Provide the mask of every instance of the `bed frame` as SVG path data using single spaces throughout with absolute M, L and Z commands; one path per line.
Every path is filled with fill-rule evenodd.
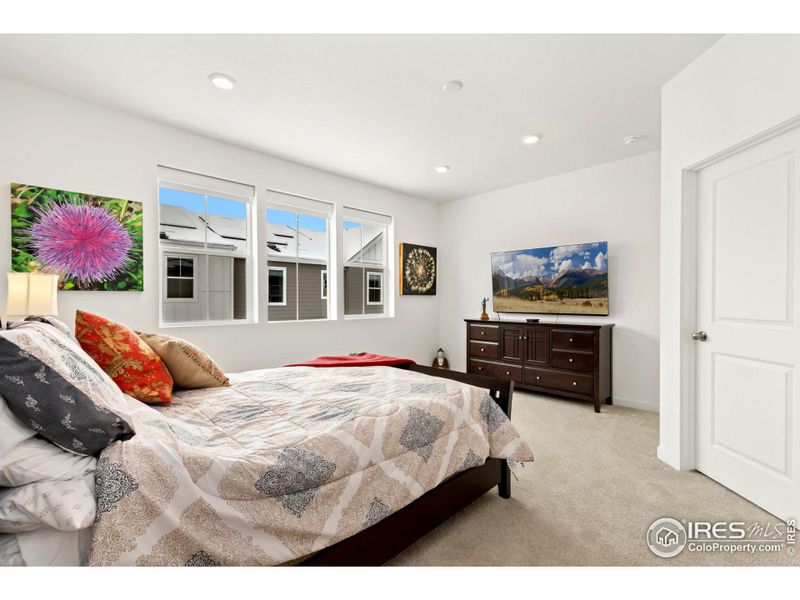
M 490 458 L 482 465 L 454 475 L 410 504 L 385 518 L 378 523 L 307 558 L 301 565 L 320 566 L 375 566 L 383 564 L 494 487 L 498 486 L 500 497 L 508 499 L 511 495 L 510 471 L 506 460 Z M 504 381 L 488 377 L 415 365 L 401 365 L 400 368 L 436 377 L 446 378 L 489 390 L 491 395 L 510 419 L 514 385 L 512 381 Z

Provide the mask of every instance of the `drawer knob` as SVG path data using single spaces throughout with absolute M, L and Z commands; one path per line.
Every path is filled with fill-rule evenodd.
M 507 370 L 506 375 L 510 375 L 510 372 L 508 371 Z
M 573 359 L 571 358 L 569 358 L 569 362 L 572 363 L 573 361 Z
M 479 366 L 478 369 L 480 371 L 482 371 L 482 367 Z
M 484 348 L 479 349 L 482 351 L 480 352 L 484 352 Z
M 573 342 L 573 338 L 569 338 L 569 342 L 571 343 Z
M 483 331 L 481 331 L 481 335 L 485 335 L 485 332 Z
M 577 386 L 577 382 L 573 381 L 573 386 Z
M 524 338 L 521 336 L 519 336 L 518 339 L 521 340 Z
M 540 376 L 536 376 L 536 380 L 540 380 L 541 379 Z

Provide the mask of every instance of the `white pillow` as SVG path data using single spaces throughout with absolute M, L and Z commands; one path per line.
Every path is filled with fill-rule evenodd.
M 44 480 L 63 480 L 79 477 L 95 469 L 96 459 L 90 456 L 83 456 L 68 452 L 43 439 L 35 437 L 35 432 L 24 424 L 11 413 L 4 399 L 0 395 L 0 487 L 13 487 Z
M 96 506 L 93 475 L 87 475 L 82 478 L 60 481 L 42 481 L 0 491 L 0 533 L 17 533 L 36 530 L 42 527 L 48 527 L 63 531 L 75 531 L 91 526 L 95 518 Z

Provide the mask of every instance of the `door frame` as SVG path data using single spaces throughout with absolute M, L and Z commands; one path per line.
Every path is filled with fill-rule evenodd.
M 681 251 L 680 270 L 681 274 L 680 291 L 680 380 L 678 469 L 683 470 L 696 470 L 696 440 L 697 386 L 697 344 L 689 335 L 697 328 L 697 294 L 698 290 L 697 271 L 697 246 L 699 222 L 698 215 L 699 187 L 699 173 L 705 168 L 760 144 L 800 127 L 800 114 L 747 139 L 699 161 L 683 169 L 681 173 Z

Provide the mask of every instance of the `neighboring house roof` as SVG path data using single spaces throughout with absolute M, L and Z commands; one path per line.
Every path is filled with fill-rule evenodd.
M 229 251 L 246 252 L 247 246 L 246 238 L 247 234 L 245 220 L 209 215 L 207 223 L 203 214 L 189 211 L 182 207 L 167 205 L 161 205 L 160 228 L 160 236 L 162 241 L 167 241 L 176 246 L 182 246 L 194 248 L 203 247 Z
M 363 260 L 362 256 L 367 256 L 382 240 L 383 229 L 379 229 L 371 231 L 366 228 L 354 228 L 344 230 L 343 243 L 343 254 L 346 258 L 345 263 L 375 262 L 376 261 Z M 362 231 L 367 234 L 365 243 L 362 244 Z
M 297 257 L 301 260 L 318 261 L 326 261 L 328 256 L 328 241 L 326 232 L 302 228 L 298 229 L 287 225 L 267 222 L 267 256 L 278 258 L 293 258 Z M 299 251 L 297 249 L 299 239 Z

